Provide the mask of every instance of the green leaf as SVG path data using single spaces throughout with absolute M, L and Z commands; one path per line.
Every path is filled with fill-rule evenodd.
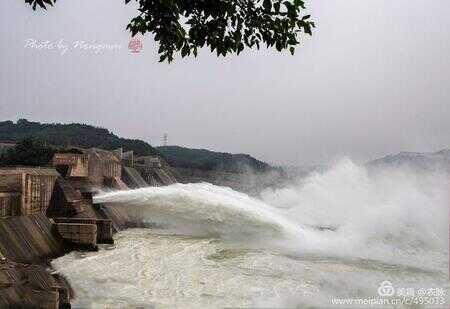
M 272 0 L 263 0 L 263 6 L 266 11 L 270 12 L 272 8 Z
M 181 56 L 183 57 L 187 56 L 190 52 L 190 49 L 188 45 L 184 45 L 181 51 Z
M 274 2 L 274 8 L 276 13 L 279 13 L 280 11 L 280 2 L 276 2 L 275 4 Z
M 281 51 L 288 50 L 292 55 L 300 42 L 298 36 L 307 34 L 312 35 L 312 30 L 315 26 L 314 22 L 310 21 L 311 15 L 300 16 L 301 9 L 304 9 L 304 0 L 219 0 L 215 1 L 177 0 L 136 0 L 138 13 L 125 28 L 134 36 L 139 33 L 151 35 L 157 46 L 160 61 L 170 62 L 177 56 L 185 57 L 192 55 L 197 56 L 199 48 L 206 47 L 219 56 L 225 56 L 231 53 L 240 54 L 246 47 L 259 49 L 263 45 Z M 54 4 L 56 0 L 23 0 L 35 10 L 37 6 L 44 8 Z M 133 0 L 124 0 L 125 4 L 129 4 Z

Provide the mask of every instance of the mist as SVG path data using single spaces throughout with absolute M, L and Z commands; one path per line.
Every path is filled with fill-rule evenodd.
M 219 308 L 229 306 L 262 306 L 303 308 L 308 307 L 329 308 L 337 298 L 380 299 L 377 289 L 386 279 L 396 287 L 408 287 L 417 290 L 427 287 L 448 288 L 448 176 L 438 172 L 419 173 L 408 169 L 387 168 L 369 169 L 348 159 L 343 159 L 325 171 L 313 173 L 281 188 L 264 190 L 257 198 L 227 188 L 206 183 L 190 184 L 176 184 L 165 187 L 152 187 L 120 192 L 105 192 L 95 197 L 96 202 L 112 203 L 133 215 L 136 220 L 151 228 L 130 229 L 116 235 L 114 250 L 103 249 L 96 253 L 72 253 L 52 262 L 58 272 L 68 277 L 78 293 L 75 306 L 144 306 L 153 305 L 159 308 Z M 442 304 L 448 301 L 448 294 L 437 300 Z
M 143 222 L 171 228 L 182 234 L 238 240 L 265 245 L 280 246 L 292 253 L 301 255 L 312 254 L 328 257 L 374 260 L 406 266 L 423 267 L 423 263 L 431 269 L 440 270 L 446 267 L 448 234 L 447 208 L 450 202 L 448 194 L 448 174 L 436 172 L 418 173 L 408 169 L 382 168 L 370 170 L 347 159 L 343 159 L 326 171 L 313 173 L 283 188 L 264 190 L 255 198 L 228 188 L 205 183 L 193 184 L 176 184 L 165 187 L 152 187 L 133 190 L 105 193 L 96 197 L 96 202 L 121 204 L 123 208 L 139 213 Z

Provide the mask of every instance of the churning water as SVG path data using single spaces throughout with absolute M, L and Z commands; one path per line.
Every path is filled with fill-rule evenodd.
M 437 173 L 419 174 L 403 170 L 388 170 L 369 171 L 345 159 L 325 173 L 315 174 L 283 189 L 266 190 L 256 199 L 230 189 L 209 184 L 183 184 L 107 193 L 98 196 L 97 201 L 119 203 L 157 228 L 127 230 L 116 235 L 114 248 L 105 247 L 95 253 L 72 253 L 54 261 L 53 266 L 68 278 L 77 293 L 75 305 L 82 307 L 102 307 L 209 308 L 244 307 L 333 308 L 336 298 L 379 298 L 377 292 L 381 282 L 389 281 L 397 291 L 437 288 L 448 290 L 448 223 L 449 185 L 447 176 Z

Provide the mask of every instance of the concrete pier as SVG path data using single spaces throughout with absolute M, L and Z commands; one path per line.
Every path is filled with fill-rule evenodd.
M 55 232 L 55 224 L 48 218 L 43 215 L 12 217 L 0 219 L 0 308 L 42 308 L 47 309 L 70 308 L 70 298 L 72 294 L 68 285 L 63 278 L 53 275 L 47 271 L 48 260 L 63 255 L 65 251 L 63 241 Z

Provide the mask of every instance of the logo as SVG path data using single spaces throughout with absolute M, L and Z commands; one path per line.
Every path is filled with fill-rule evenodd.
M 128 45 L 129 50 L 133 53 L 138 53 L 142 50 L 143 46 L 143 43 L 138 38 L 135 38 L 131 39 Z
M 394 295 L 395 293 L 395 289 L 390 281 L 383 281 L 378 288 L 378 295 L 384 297 L 389 297 Z

